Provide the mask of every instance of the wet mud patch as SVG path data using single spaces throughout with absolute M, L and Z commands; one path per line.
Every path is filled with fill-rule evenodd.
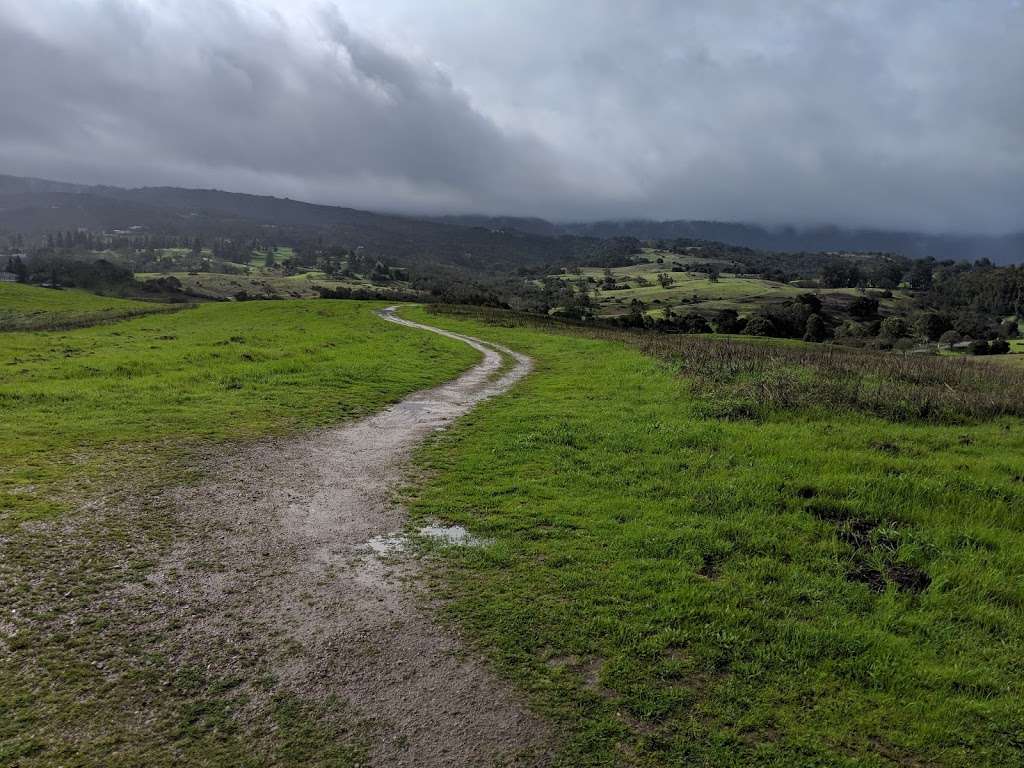
M 473 535 L 462 525 L 451 525 L 431 524 L 419 528 L 413 536 L 399 533 L 376 536 L 368 540 L 364 547 L 377 555 L 386 556 L 396 556 L 408 551 L 414 543 L 413 538 L 418 538 L 445 546 L 464 547 L 482 547 L 494 543 L 490 540 Z
M 714 552 L 712 553 L 705 553 L 702 557 L 702 561 L 697 571 L 699 575 L 709 580 L 714 580 L 719 578 L 721 574 L 721 567 L 727 557 L 721 553 Z
M 861 516 L 847 506 L 840 504 L 809 503 L 805 509 L 816 518 L 833 526 L 836 538 L 851 549 L 853 554 L 845 573 L 846 581 L 863 584 L 875 593 L 884 593 L 890 583 L 899 591 L 915 594 L 923 593 L 932 583 L 931 576 L 923 569 L 915 565 L 899 561 L 900 533 L 896 523 L 884 523 Z

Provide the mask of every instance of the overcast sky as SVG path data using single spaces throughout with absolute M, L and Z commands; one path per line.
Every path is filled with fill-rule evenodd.
M 357 207 L 418 212 L 484 212 L 572 219 L 643 217 L 842 224 L 995 233 L 1024 229 L 1024 5 L 1018 0 L 353 0 L 0 0 L 0 172 L 122 185 L 173 184 L 265 193 Z

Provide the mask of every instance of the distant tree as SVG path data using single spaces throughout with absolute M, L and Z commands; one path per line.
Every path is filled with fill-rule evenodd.
M 943 346 L 950 347 L 962 341 L 962 336 L 956 331 L 951 329 L 942 333 L 938 340 L 938 343 Z
M 878 265 L 869 275 L 869 283 L 876 287 L 886 289 L 893 289 L 898 288 L 904 273 L 904 267 L 893 261 L 889 261 Z
M 646 324 L 645 306 L 643 302 L 635 298 L 631 300 L 628 314 L 624 320 L 624 324 L 632 327 L 643 328 Z
M 812 293 L 802 293 L 796 297 L 797 302 L 807 307 L 811 313 L 820 314 L 823 305 L 819 297 Z
M 720 270 L 716 267 L 712 267 L 707 271 L 708 276 L 708 280 L 712 283 L 718 283 L 720 278 Z
M 932 287 L 934 275 L 934 261 L 930 260 L 919 260 L 914 262 L 909 271 L 907 278 L 910 286 L 916 290 L 927 290 Z
M 998 324 L 995 318 L 983 312 L 970 309 L 965 309 L 957 314 L 952 323 L 953 327 L 965 337 L 977 339 L 989 339 L 995 337 Z
M 944 316 L 932 311 L 927 311 L 920 314 L 916 317 L 913 323 L 913 330 L 916 335 L 930 341 L 935 341 L 941 337 L 943 333 L 950 329 L 950 325 L 948 321 Z
M 849 310 L 851 316 L 862 319 L 868 319 L 876 316 L 877 314 L 879 303 L 877 299 L 866 296 L 860 296 L 851 303 Z
M 378 260 L 374 265 L 370 275 L 370 280 L 375 283 L 384 283 L 390 281 L 392 278 L 391 271 L 383 261 Z
M 274 250 L 270 248 L 267 248 L 264 263 L 266 267 L 273 267 L 276 263 Z
M 1017 318 L 1011 318 L 1013 319 L 1008 319 L 1001 323 L 999 331 L 1001 337 L 1008 339 L 1016 338 L 1020 335 L 1019 328 L 1019 322 Z
M 681 319 L 678 324 L 681 330 L 687 333 L 693 334 L 702 333 L 709 333 L 713 330 L 702 315 L 695 313 L 690 313 Z
M 715 327 L 718 333 L 729 334 L 741 333 L 747 323 L 740 318 L 736 310 L 732 309 L 723 309 L 716 314 L 715 321 Z
M 822 285 L 829 288 L 858 287 L 864 283 L 864 277 L 859 267 L 853 262 L 843 259 L 837 259 L 822 267 L 819 278 Z
M 998 355 L 1006 354 L 1010 352 L 1010 346 L 1007 340 L 1000 338 L 990 341 L 989 348 L 989 354 Z
M 22 283 L 26 282 L 28 270 L 24 262 L 20 256 L 12 256 L 8 261 L 7 270 L 15 275 L 17 282 Z
M 906 321 L 901 316 L 893 316 L 884 319 L 881 324 L 880 329 L 880 335 L 886 338 L 894 340 L 907 337 L 909 333 L 909 329 Z
M 807 318 L 806 328 L 803 339 L 812 342 L 823 342 L 827 337 L 827 330 L 821 316 L 817 314 L 812 314 Z
M 974 340 L 970 345 L 968 349 L 971 355 L 979 356 L 984 355 L 988 355 L 990 352 L 990 346 L 988 342 L 984 340 Z
M 667 289 L 671 287 L 674 283 L 674 279 L 669 275 L 665 273 L 659 273 L 657 277 L 658 281 L 660 285 L 663 289 Z
M 748 321 L 744 331 L 747 335 L 767 337 L 776 336 L 776 328 L 771 319 L 760 315 L 754 315 Z

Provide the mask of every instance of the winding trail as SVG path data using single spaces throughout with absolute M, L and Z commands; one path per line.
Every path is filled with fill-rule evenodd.
M 223 677 L 234 672 L 249 678 L 269 667 L 281 690 L 292 691 L 307 700 L 329 702 L 335 696 L 371 742 L 370 762 L 378 766 L 542 766 L 550 760 L 551 731 L 516 694 L 432 617 L 415 557 L 379 558 L 366 547 L 368 540 L 401 532 L 407 513 L 394 500 L 395 492 L 410 479 L 410 453 L 427 435 L 446 426 L 483 400 L 505 392 L 532 369 L 530 358 L 501 347 L 398 317 L 392 307 L 378 312 L 384 320 L 460 340 L 482 353 L 482 361 L 450 383 L 413 394 L 385 410 L 361 420 L 294 439 L 263 441 L 216 464 L 210 481 L 174 492 L 179 513 L 204 535 L 182 538 L 153 581 L 169 595 L 171 623 L 189 628 L 181 657 L 207 659 Z M 216 564 L 208 568 L 193 567 L 196 561 Z

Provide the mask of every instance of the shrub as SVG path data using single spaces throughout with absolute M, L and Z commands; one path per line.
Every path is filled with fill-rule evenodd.
M 1000 338 L 992 341 L 989 345 L 989 354 L 996 355 L 1008 354 L 1010 351 L 1010 346 L 1007 340 Z
M 994 330 L 998 325 L 991 316 L 976 311 L 964 310 L 954 320 L 953 327 L 965 337 L 979 339 L 990 339 L 997 335 Z
M 816 314 L 820 313 L 823 305 L 820 299 L 814 293 L 804 293 L 797 296 L 796 301 L 801 304 L 805 305 L 811 313 Z
M 929 341 L 934 341 L 939 340 L 942 335 L 950 329 L 949 323 L 947 319 L 941 315 L 935 312 L 923 312 L 916 317 L 913 324 L 914 332 L 919 336 Z
M 866 296 L 862 296 L 855 299 L 851 304 L 848 310 L 853 317 L 864 319 L 875 317 L 877 314 L 879 303 L 878 299 L 872 298 Z
M 722 309 L 715 317 L 715 330 L 721 333 L 743 333 L 743 329 L 747 327 L 747 322 L 745 318 L 740 317 L 738 312 L 734 309 Z
M 986 355 L 990 353 L 990 347 L 988 342 L 983 340 L 976 340 L 970 343 L 969 350 L 970 354 L 977 356 Z
M 827 337 L 827 330 L 820 315 L 816 314 L 812 314 L 807 320 L 804 338 L 805 341 L 816 342 L 823 342 Z
M 761 315 L 754 315 L 748 321 L 745 328 L 746 335 L 768 337 L 776 335 L 776 328 L 772 320 Z
M 890 339 L 898 339 L 906 337 L 909 331 L 906 321 L 901 317 L 897 316 L 889 317 L 882 321 L 880 328 L 880 335 Z
M 686 333 L 710 333 L 712 329 L 702 315 L 692 313 L 685 316 L 682 320 L 680 324 L 681 329 Z
M 962 336 L 956 331 L 951 329 L 942 333 L 938 340 L 939 344 L 951 347 L 955 344 L 962 342 Z

